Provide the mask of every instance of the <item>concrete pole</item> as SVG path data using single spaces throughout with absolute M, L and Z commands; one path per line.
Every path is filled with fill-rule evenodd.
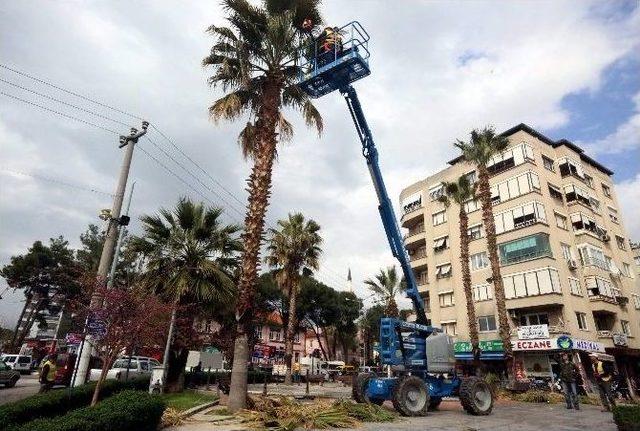
M 107 283 L 107 288 L 110 289 L 113 287 L 115 276 L 116 269 L 121 248 L 124 237 L 125 232 L 125 228 L 120 228 L 118 237 L 113 258 L 111 264 L 110 272 Z M 125 213 L 128 216 L 135 186 L 136 182 L 133 182 L 129 195 Z M 132 148 L 134 146 L 131 144 Z
M 149 122 L 143 121 L 142 126 L 142 132 L 132 128 L 129 136 L 120 136 L 120 148 L 126 147 L 124 157 L 119 176 L 110 217 L 108 223 L 107 231 L 98 268 L 96 286 L 101 288 L 105 285 L 114 254 L 115 245 L 117 240 L 119 228 L 120 215 L 135 144 L 146 133 Z M 89 367 L 90 360 L 93 349 L 93 337 L 88 333 L 83 342 L 84 345 L 76 362 L 76 369 L 72 386 L 79 386 L 85 383 Z M 90 306 L 91 310 L 102 307 L 102 297 L 94 293 Z
M 163 367 L 162 382 L 161 393 L 164 393 L 166 389 L 166 381 L 168 373 L 170 348 L 172 341 L 175 329 L 175 325 L 177 310 L 180 301 L 175 300 L 173 308 L 170 323 L 167 341 L 165 347 L 163 359 Z

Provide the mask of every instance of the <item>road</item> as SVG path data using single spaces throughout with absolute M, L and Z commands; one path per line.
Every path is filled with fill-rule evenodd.
M 38 374 L 33 372 L 31 375 L 21 375 L 15 387 L 11 388 L 7 388 L 3 386 L 0 386 L 0 404 L 4 404 L 22 399 L 38 393 L 39 389 Z

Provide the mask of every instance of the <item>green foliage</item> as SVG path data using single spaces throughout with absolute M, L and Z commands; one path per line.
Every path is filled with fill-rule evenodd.
M 211 402 L 217 399 L 217 395 L 198 392 L 191 390 L 185 390 L 185 391 L 178 393 L 163 394 L 162 397 L 167 407 L 180 411 L 184 411 L 205 403 Z
M 52 418 L 38 419 L 19 426 L 9 428 L 8 431 L 110 431 L 114 430 L 123 431 L 155 431 L 161 419 L 165 406 L 161 397 L 134 391 L 123 391 L 106 400 L 102 401 L 94 407 L 87 407 L 75 410 L 65 415 Z
M 394 317 L 398 317 L 398 310 L 395 298 L 398 294 L 403 292 L 406 288 L 406 284 L 402 282 L 397 273 L 395 265 L 385 269 L 381 269 L 374 279 L 367 279 L 364 282 L 369 288 L 373 294 L 377 296 L 378 300 L 386 304 L 385 313 L 386 316 Z
M 640 431 L 640 405 L 618 405 L 613 408 L 613 419 L 617 426 L 619 431 Z
M 49 418 L 64 414 L 72 410 L 89 406 L 95 387 L 95 382 L 78 387 L 62 390 L 56 390 L 26 398 L 22 400 L 0 406 L 0 431 L 40 418 Z M 141 378 L 122 382 L 115 380 L 108 380 L 104 382 L 101 391 L 101 398 L 105 399 L 123 390 L 147 390 L 149 385 L 149 378 Z

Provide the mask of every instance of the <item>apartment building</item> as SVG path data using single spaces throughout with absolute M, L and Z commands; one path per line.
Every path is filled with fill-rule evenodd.
M 493 159 L 489 166 L 492 198 L 501 268 L 504 283 L 518 377 L 551 376 L 556 363 L 551 359 L 560 351 L 571 351 L 578 363 L 588 362 L 588 353 L 595 352 L 617 363 L 628 375 L 640 375 L 640 292 L 634 280 L 637 276 L 629 239 L 626 234 L 612 178 L 613 172 L 585 154 L 581 148 L 566 140 L 553 141 L 523 123 L 502 133 L 511 143 L 507 150 Z M 470 265 L 476 314 L 478 321 L 484 360 L 500 363 L 503 353 L 497 330 L 498 320 L 479 200 L 471 200 L 464 205 L 469 217 L 470 262 L 460 262 L 459 210 L 455 204 L 447 208 L 437 200 L 444 192 L 442 182 L 452 182 L 465 175 L 474 182 L 477 174 L 473 165 L 459 157 L 450 161 L 447 168 L 407 187 L 401 193 L 401 226 L 406 229 L 404 241 L 433 325 L 456 337 L 456 356 L 462 360 L 471 358 L 465 297 L 462 286 L 462 264 Z M 592 367 L 582 367 L 588 378 Z

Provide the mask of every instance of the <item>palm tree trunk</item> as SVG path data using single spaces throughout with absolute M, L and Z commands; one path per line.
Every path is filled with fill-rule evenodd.
M 288 321 L 285 338 L 285 357 L 284 355 L 286 370 L 284 384 L 287 385 L 292 385 L 292 368 L 293 346 L 295 331 L 297 325 L 296 318 L 296 308 L 298 288 L 298 284 L 297 280 L 292 280 L 290 288 Z
M 479 197 L 481 201 L 483 222 L 485 227 L 487 242 L 489 260 L 491 265 L 492 276 L 499 323 L 499 335 L 503 343 L 503 347 L 508 365 L 512 362 L 513 355 L 510 337 L 510 327 L 507 313 L 503 280 L 501 276 L 497 246 L 495 222 L 491 200 L 491 195 L 489 181 L 489 174 L 485 166 L 478 165 L 479 176 Z
M 246 407 L 247 373 L 247 364 L 249 359 L 248 334 L 259 266 L 259 252 L 262 241 L 266 214 L 272 180 L 272 170 L 276 152 L 277 137 L 276 132 L 276 125 L 280 105 L 281 79 L 268 77 L 264 92 L 264 102 L 258 114 L 256 123 L 258 138 L 254 166 L 247 182 L 249 195 L 244 230 L 242 237 L 244 248 L 241 266 L 241 272 L 238 285 L 239 295 L 236 311 L 236 319 L 238 326 L 238 333 L 235 344 L 228 408 L 233 413 Z
M 173 305 L 169 328 L 165 347 L 163 359 L 163 365 L 162 388 L 163 393 L 166 389 L 167 383 L 167 378 L 169 365 L 169 361 L 170 349 L 172 341 L 175 328 L 176 317 L 179 300 L 180 299 L 176 299 Z
M 475 366 L 477 369 L 480 354 L 479 345 L 478 324 L 475 311 L 471 281 L 469 255 L 468 217 L 462 204 L 459 213 L 460 225 L 459 230 L 461 245 L 461 249 L 460 260 L 462 267 L 463 289 L 465 294 L 469 332 Z
M 314 325 L 313 330 L 317 340 L 324 359 L 326 362 L 328 359 L 327 353 L 322 343 L 320 335 L 318 330 L 317 330 Z M 322 332 L 325 333 L 327 332 Z
M 390 297 L 387 302 L 387 304 L 385 310 L 385 315 L 388 317 L 398 317 L 399 313 L 396 301 L 393 297 Z

